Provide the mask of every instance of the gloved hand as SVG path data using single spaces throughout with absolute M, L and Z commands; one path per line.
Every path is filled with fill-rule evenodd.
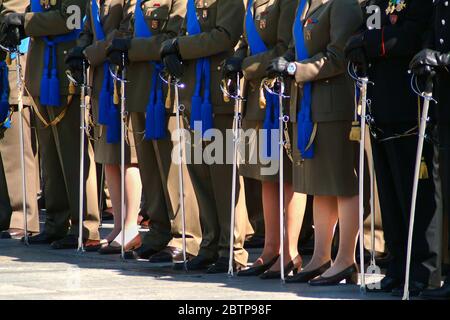
M 364 75 L 367 73 L 368 61 L 365 47 L 366 45 L 364 33 L 360 33 L 349 38 L 344 49 L 346 59 L 356 66 L 359 70 L 358 72 Z
M 424 66 L 429 66 L 433 68 L 445 67 L 450 65 L 450 53 L 442 53 L 434 50 L 428 49 L 424 49 L 415 55 L 415 56 L 410 63 L 410 68 L 414 73 L 414 69 L 420 69 Z
M 9 13 L 4 19 L 0 26 L 0 43 L 4 46 L 11 48 L 20 45 L 22 39 L 26 38 L 24 26 L 25 22 L 25 15 L 18 13 Z
M 178 43 L 176 39 L 171 39 L 163 42 L 162 44 L 160 53 L 161 59 L 167 71 L 171 76 L 177 78 L 175 79 L 180 79 L 183 75 L 184 71 L 182 61 L 179 52 Z
M 172 39 L 170 39 L 163 42 L 161 46 L 160 53 L 161 61 L 163 61 L 166 56 L 171 55 L 173 54 L 178 56 L 180 61 L 181 61 L 181 57 L 180 56 L 178 42 L 176 38 Z
M 71 49 L 65 59 L 65 63 L 68 67 L 71 73 L 72 77 L 79 83 L 83 82 L 83 61 L 86 68 L 90 67 L 89 66 L 89 63 L 86 58 L 83 52 L 85 48 L 81 47 L 78 46 Z
M 119 38 L 113 40 L 111 44 L 107 49 L 107 56 L 110 63 L 123 68 L 129 64 L 128 52 L 131 46 L 131 39 L 125 39 Z
M 266 70 L 267 76 L 267 77 L 271 78 L 275 78 L 279 76 L 290 76 L 287 71 L 288 65 L 291 61 L 288 60 L 287 57 L 282 56 L 274 59 L 271 61 Z
M 236 79 L 238 74 L 242 76 L 242 65 L 243 59 L 239 57 L 230 57 L 222 62 L 221 67 L 222 65 L 222 78 L 225 79 L 230 79 L 234 80 Z

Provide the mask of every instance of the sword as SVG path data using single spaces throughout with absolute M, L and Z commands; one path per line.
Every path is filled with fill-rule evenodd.
M 85 173 L 85 168 L 84 164 L 85 158 L 85 135 L 86 125 L 85 121 L 86 105 L 86 98 L 88 81 L 86 62 L 83 58 L 82 67 L 83 77 L 83 81 L 80 85 L 77 80 L 73 78 L 70 72 L 66 72 L 66 75 L 73 85 L 81 87 L 80 106 L 80 155 L 79 168 L 80 172 L 79 181 L 79 227 L 78 246 L 77 251 L 80 253 L 84 253 L 83 236 L 84 206 L 85 181 L 84 177 Z
M 428 120 L 429 107 L 431 101 L 437 102 L 433 97 L 433 83 L 432 79 L 433 75 L 430 74 L 426 82 L 425 92 L 421 93 L 414 85 L 416 79 L 413 75 L 411 82 L 413 91 L 424 99 L 423 109 L 420 123 L 418 144 L 415 164 L 415 168 L 411 203 L 407 250 L 407 254 L 405 278 L 404 291 L 403 300 L 409 300 L 409 283 L 410 275 L 411 259 L 413 236 L 415 215 L 417 198 L 419 177 L 426 129 Z
M 240 77 L 239 72 L 236 77 L 236 93 L 234 94 L 230 93 L 222 84 L 221 89 L 224 94 L 230 98 L 234 99 L 235 101 L 233 129 L 233 169 L 232 182 L 231 205 L 230 237 L 229 254 L 229 259 L 228 274 L 231 278 L 234 274 L 234 270 L 233 266 L 234 262 L 234 236 L 235 226 L 236 204 L 236 189 L 237 181 L 238 159 L 238 148 L 240 140 L 241 126 L 241 121 L 242 117 L 241 112 L 241 102 L 245 99 L 241 96 Z
M 126 69 L 125 65 L 126 60 L 125 53 L 122 53 L 122 67 L 120 76 L 116 75 L 114 71 L 110 69 L 110 73 L 113 78 L 120 83 L 120 95 L 121 93 L 120 102 L 120 129 L 121 133 L 120 154 L 120 186 L 121 200 L 120 198 L 121 205 L 120 209 L 121 215 L 121 256 L 122 260 L 125 260 L 125 231 L 125 165 L 125 154 L 126 132 L 126 119 L 127 115 L 126 106 L 126 83 L 128 83 L 128 80 L 126 80 Z
M 22 67 L 20 59 L 21 55 L 20 49 L 20 45 L 17 45 L 14 49 L 3 47 L 5 46 L 0 45 L 1 49 L 12 54 L 16 54 L 15 58 L 16 64 L 16 79 L 18 94 L 17 99 L 18 103 L 19 123 L 19 139 L 20 157 L 21 173 L 22 195 L 22 205 L 24 224 L 23 222 L 24 234 L 24 244 L 28 246 L 29 244 L 28 226 L 27 203 L 26 176 L 25 160 L 24 149 L 24 135 L 23 112 L 23 90 L 22 71 Z
M 365 140 L 366 124 L 367 94 L 367 88 L 369 83 L 372 84 L 367 77 L 367 71 L 363 67 L 363 76 L 357 75 L 356 67 L 349 62 L 348 69 L 348 73 L 355 81 L 361 92 L 361 105 L 360 138 L 359 161 L 359 177 L 358 175 L 359 183 L 359 239 L 360 261 L 360 282 L 361 280 L 360 288 L 361 292 L 365 292 L 366 290 L 365 270 L 364 251 L 364 175 L 365 153 Z M 371 189 L 372 196 L 373 198 L 373 193 Z
M 264 85 L 265 89 L 270 93 L 274 95 L 278 96 L 279 102 L 279 119 L 278 117 L 279 125 L 279 193 L 279 211 L 280 231 L 279 229 L 280 237 L 280 278 L 283 284 L 285 283 L 284 262 L 284 249 L 285 227 L 285 218 L 284 195 L 284 150 L 286 142 L 283 133 L 283 128 L 285 124 L 289 121 L 289 116 L 284 114 L 283 105 L 283 99 L 290 97 L 285 95 L 285 86 L 284 81 L 282 77 L 278 77 L 276 80 L 279 85 L 279 91 L 278 93 L 274 90 L 268 87 L 270 86 L 265 82 Z
M 166 85 L 174 87 L 174 102 L 176 109 L 176 122 L 177 124 L 176 129 L 179 136 L 180 147 L 178 151 L 178 170 L 179 192 L 179 198 L 180 208 L 182 220 L 182 241 L 183 263 L 185 271 L 188 271 L 187 266 L 187 255 L 186 232 L 186 219 L 184 197 L 184 188 L 183 165 L 182 161 L 183 159 L 184 147 L 184 143 L 183 134 L 181 130 L 181 123 L 182 119 L 181 114 L 185 109 L 185 106 L 179 103 L 179 89 L 183 89 L 185 85 L 181 83 L 179 79 L 165 79 L 161 72 L 159 75 L 160 78 Z

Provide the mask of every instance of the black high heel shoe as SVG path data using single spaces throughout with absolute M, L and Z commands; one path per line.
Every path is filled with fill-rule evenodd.
M 286 283 L 306 283 L 311 280 L 321 275 L 322 274 L 331 267 L 331 261 L 328 261 L 328 262 L 324 264 L 318 268 L 310 271 L 304 271 L 300 272 L 293 276 L 286 279 Z
M 275 263 L 279 257 L 279 255 L 277 255 L 268 262 L 263 264 L 248 268 L 249 269 L 242 270 L 237 273 L 237 276 L 245 277 L 252 276 L 258 276 L 262 274 L 272 267 Z
M 354 264 L 340 272 L 335 275 L 330 277 L 326 277 L 320 276 L 308 282 L 312 286 L 327 286 L 338 285 L 342 280 L 346 280 L 346 284 L 357 284 L 358 280 L 358 267 Z
M 302 264 L 302 259 L 300 255 L 299 255 L 291 261 L 286 265 L 284 267 L 284 273 L 287 277 L 291 272 L 293 272 L 295 276 L 301 268 Z M 260 279 L 266 280 L 271 279 L 276 279 L 281 277 L 281 272 L 279 271 L 275 271 L 267 270 L 267 271 L 260 275 Z

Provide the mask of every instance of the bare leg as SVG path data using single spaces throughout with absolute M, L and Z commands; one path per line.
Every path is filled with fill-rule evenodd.
M 140 176 L 139 169 L 136 165 L 132 165 L 126 167 L 125 182 L 125 194 L 126 212 L 127 214 L 125 222 L 125 228 L 133 227 L 131 228 L 137 227 L 138 213 L 139 215 L 141 197 L 142 191 L 142 185 Z
M 262 182 L 262 191 L 263 207 L 265 230 L 265 243 L 263 251 L 260 257 L 256 260 L 254 264 L 255 266 L 267 263 L 277 255 L 279 254 L 279 248 L 280 244 L 279 239 L 279 229 L 278 206 L 278 183 L 274 182 Z
M 304 269 L 304 271 L 310 271 L 319 268 L 327 262 L 331 260 L 331 249 L 334 232 L 338 219 L 338 209 L 337 198 L 332 196 L 314 196 L 314 205 L 313 209 L 314 221 L 314 230 L 315 240 L 314 253 L 312 258 L 308 265 Z
M 326 271 L 323 275 L 325 277 L 330 277 L 342 271 L 355 263 L 355 252 L 359 228 L 358 222 L 359 218 L 358 211 L 358 196 L 352 197 L 337 197 L 340 235 L 339 240 L 339 249 L 338 254 L 331 268 Z
M 120 199 L 120 165 L 115 165 L 105 164 L 105 180 L 108 187 L 109 192 L 112 205 L 112 211 L 114 218 L 114 228 L 106 238 L 107 241 L 110 242 L 114 240 L 121 231 L 121 222 Z
M 286 216 L 286 234 L 284 244 L 284 260 L 283 265 L 287 265 L 291 261 L 298 257 L 299 257 L 298 246 L 298 242 L 306 205 L 307 196 L 305 194 L 295 193 L 294 192 L 291 184 L 285 183 L 285 194 Z M 280 263 L 278 262 L 270 269 L 273 271 L 280 271 Z M 296 266 L 301 266 L 301 259 L 298 259 Z
M 127 243 L 131 240 L 138 234 L 137 217 L 139 210 L 142 186 L 139 173 L 137 166 L 126 166 L 125 171 L 125 200 L 126 208 L 125 227 L 126 231 L 125 234 Z M 106 239 L 110 242 L 114 240 L 114 242 L 121 243 L 121 209 L 120 211 L 121 205 L 120 201 L 121 197 L 120 190 L 120 165 L 105 165 L 105 175 L 108 186 L 113 207 L 114 221 L 114 229 Z

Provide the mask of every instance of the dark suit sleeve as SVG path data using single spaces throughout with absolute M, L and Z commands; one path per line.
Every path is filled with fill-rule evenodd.
M 120 3 L 120 9 L 123 15 L 121 23 L 118 29 L 114 29 L 107 34 L 106 33 L 105 39 L 93 41 L 85 50 L 84 52 L 91 66 L 96 67 L 102 64 L 106 61 L 107 57 L 106 52 L 107 48 L 115 37 L 121 37 L 128 36 L 128 30 L 123 26 L 128 26 L 130 18 L 133 16 L 135 4 L 135 0 L 125 0 Z
M 133 38 L 131 42 L 131 47 L 129 51 L 129 57 L 131 61 L 160 61 L 160 45 L 166 40 L 176 37 L 182 25 L 186 10 L 186 0 L 175 0 L 173 2 L 167 25 L 161 33 L 149 38 Z
M 341 74 L 345 72 L 345 63 L 344 48 L 348 39 L 358 28 L 363 20 L 361 10 L 358 1 L 352 0 L 341 0 L 333 2 L 330 14 L 330 41 L 325 51 L 315 55 L 308 59 L 296 63 L 297 67 L 295 78 L 297 83 L 301 83 L 330 78 Z
M 385 55 L 389 57 L 395 57 L 410 56 L 419 51 L 423 44 L 424 31 L 427 29 L 432 13 L 433 0 L 412 0 L 407 3 L 408 9 L 406 14 L 405 21 L 401 26 L 391 25 L 384 26 L 381 30 L 375 29 L 366 31 L 365 34 L 367 54 L 369 58 L 374 58 L 382 56 L 382 45 L 384 36 Z
M 82 31 L 79 36 L 77 40 L 77 46 L 85 48 L 91 44 L 92 44 L 93 38 L 93 32 L 91 26 L 91 18 L 90 5 L 88 5 L 86 9 L 86 19 L 84 23 Z
M 70 15 L 68 12 L 68 8 L 74 5 L 79 7 L 81 13 L 85 13 L 87 1 L 85 0 L 63 0 L 60 10 L 54 10 L 36 13 L 27 13 L 25 16 L 25 31 L 27 35 L 32 37 L 55 36 L 70 33 L 72 30 L 67 27 L 67 22 Z
M 247 80 L 259 79 L 265 76 L 267 67 L 274 58 L 281 56 L 287 51 L 292 38 L 292 28 L 295 17 L 297 4 L 297 0 L 286 0 L 280 2 L 280 16 L 277 28 L 277 44 L 272 49 L 262 53 L 247 57 L 243 63 L 243 72 Z
M 192 35 L 182 36 L 178 38 L 178 42 L 182 58 L 186 60 L 191 60 L 206 57 L 213 56 L 229 50 L 237 44 L 242 33 L 244 16 L 245 10 L 243 0 L 217 0 L 217 18 L 215 27 L 210 32 L 203 32 L 197 35 Z

